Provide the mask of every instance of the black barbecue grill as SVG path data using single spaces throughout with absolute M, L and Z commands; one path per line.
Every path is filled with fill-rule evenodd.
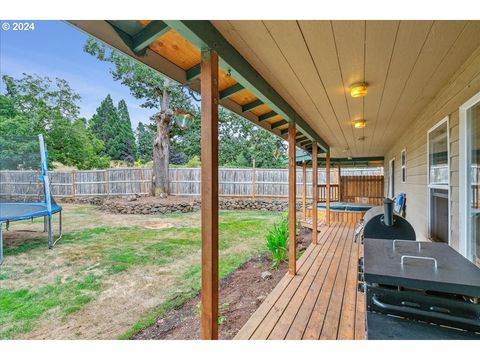
M 360 282 L 359 286 L 366 292 L 367 322 L 367 338 L 372 339 L 480 339 L 480 269 L 466 259 L 446 244 L 441 243 L 419 242 L 400 240 L 390 240 L 380 241 L 376 239 L 364 238 L 364 259 L 359 261 Z
M 375 207 L 367 211 L 364 216 L 363 229 L 363 238 L 382 239 L 391 239 L 416 240 L 415 232 L 413 228 L 407 220 L 397 214 L 395 214 L 393 208 L 394 202 L 390 199 L 386 198 L 384 202 L 384 206 Z

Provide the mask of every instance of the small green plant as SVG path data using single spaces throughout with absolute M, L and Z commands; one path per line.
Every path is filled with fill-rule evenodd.
M 287 257 L 288 231 L 288 219 L 287 215 L 283 214 L 279 223 L 275 223 L 267 235 L 266 240 L 268 249 L 272 255 L 272 268 L 277 269 L 281 262 L 285 261 Z

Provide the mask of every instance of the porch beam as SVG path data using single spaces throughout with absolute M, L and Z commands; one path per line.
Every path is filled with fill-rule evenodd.
M 201 69 L 200 71 L 201 65 L 202 64 L 198 64 L 186 70 L 186 75 L 187 81 L 191 81 L 199 77 L 200 75 Z
M 235 94 L 244 89 L 244 88 L 241 84 L 237 83 L 221 91 L 219 96 L 220 98 L 220 100 L 222 100 L 231 96 Z
M 314 245 L 318 243 L 318 161 L 313 161 L 312 164 L 312 233 L 312 237 L 311 241 Z M 317 160 L 318 152 L 318 148 L 317 144 L 313 144 L 312 153 L 312 158 Z
M 296 274 L 296 160 L 295 162 L 296 154 L 296 131 L 294 122 L 289 122 L 288 145 L 289 145 L 288 152 L 288 224 L 289 231 L 288 254 L 288 260 L 289 272 L 292 276 Z
M 178 32 L 185 38 L 200 49 L 205 48 L 209 48 L 216 51 L 220 58 L 220 65 L 224 70 L 228 70 L 235 79 L 278 114 L 288 121 L 293 122 L 310 138 L 314 141 L 318 142 L 323 151 L 329 151 L 329 146 L 290 105 L 252 66 L 222 35 L 208 20 L 165 20 L 165 23 Z
M 272 124 L 271 127 L 273 129 L 277 128 L 284 125 L 288 124 L 289 123 L 285 120 L 282 120 L 278 121 Z
M 218 339 L 218 217 L 218 95 L 218 54 L 213 51 L 202 49 L 201 56 L 201 116 L 202 120 L 201 129 L 201 156 L 202 160 L 201 175 L 201 217 L 202 249 L 201 318 L 201 339 Z
M 250 111 L 264 104 L 261 100 L 258 99 L 246 104 L 242 106 L 242 111 L 245 112 Z
M 326 157 L 326 223 L 328 227 L 330 224 L 330 193 L 331 189 L 330 178 L 330 152 L 327 152 Z
M 162 21 L 154 20 L 147 25 L 142 31 L 134 35 L 132 39 L 132 50 L 138 53 L 144 50 L 154 41 L 170 30 L 167 24 Z
M 271 111 L 265 114 L 261 115 L 258 117 L 259 121 L 264 121 L 269 119 L 272 118 L 277 115 L 277 113 L 273 111 Z

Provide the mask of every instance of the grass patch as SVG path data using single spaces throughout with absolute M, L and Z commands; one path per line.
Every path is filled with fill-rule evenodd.
M 121 226 L 113 226 L 103 223 L 98 226 L 69 232 L 67 226 L 62 240 L 53 251 L 47 250 L 46 236 L 40 232 L 36 238 L 26 238 L 22 244 L 7 246 L 5 253 L 7 260 L 0 272 L 0 339 L 10 339 L 33 330 L 39 321 L 48 317 L 60 322 L 100 297 L 103 282 L 113 284 L 111 277 L 121 273 L 121 279 L 135 283 L 133 276 L 141 274 L 143 268 L 155 267 L 161 271 L 168 266 L 173 266 L 175 273 L 164 272 L 170 277 L 169 285 L 160 288 L 162 299 L 168 299 L 157 308 L 145 314 L 127 331 L 119 338 L 129 338 L 138 331 L 154 323 L 157 318 L 180 305 L 197 294 L 200 288 L 200 259 L 201 239 L 200 220 L 198 214 L 186 214 L 180 213 L 150 217 L 151 219 L 178 218 L 186 220 L 170 220 L 176 227 L 156 229 L 147 228 L 134 222 L 129 227 L 127 216 Z M 220 277 L 224 278 L 253 256 L 265 250 L 264 239 L 269 228 L 280 214 L 258 211 L 221 211 L 219 228 L 220 244 Z M 101 223 L 101 218 L 93 207 L 81 206 L 65 213 L 66 224 L 81 219 L 82 223 Z M 93 329 L 82 331 L 83 336 L 101 336 Z M 50 277 L 52 269 L 63 276 L 52 281 Z M 98 301 L 99 313 L 105 314 L 105 308 L 101 309 L 103 302 Z M 53 269 L 50 261 L 56 262 Z M 71 338 L 77 336 L 72 331 Z M 88 311 L 94 311 L 91 305 Z M 174 264 L 181 261 L 182 265 Z M 152 301 L 151 297 L 144 300 Z
M 65 316 L 79 310 L 83 306 L 92 300 L 94 295 L 101 289 L 100 276 L 89 275 L 80 280 L 67 279 L 65 280 L 57 279 L 54 284 L 41 287 L 36 289 L 28 288 L 24 288 L 15 290 L 7 289 L 2 289 L 0 296 L 0 338 L 5 339 L 12 339 L 16 334 L 27 332 L 32 328 L 34 321 L 38 319 L 47 312 L 56 309 Z

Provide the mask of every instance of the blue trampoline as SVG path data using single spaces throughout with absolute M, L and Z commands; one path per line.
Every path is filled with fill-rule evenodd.
M 11 222 L 44 217 L 44 231 L 48 233 L 48 246 L 50 250 L 62 236 L 62 209 L 54 200 L 51 194 L 48 173 L 48 158 L 42 134 L 37 137 L 0 137 L 0 265 L 3 261 L 3 223 L 8 231 Z M 53 239 L 52 223 L 53 215 L 59 213 L 59 235 L 57 239 Z

